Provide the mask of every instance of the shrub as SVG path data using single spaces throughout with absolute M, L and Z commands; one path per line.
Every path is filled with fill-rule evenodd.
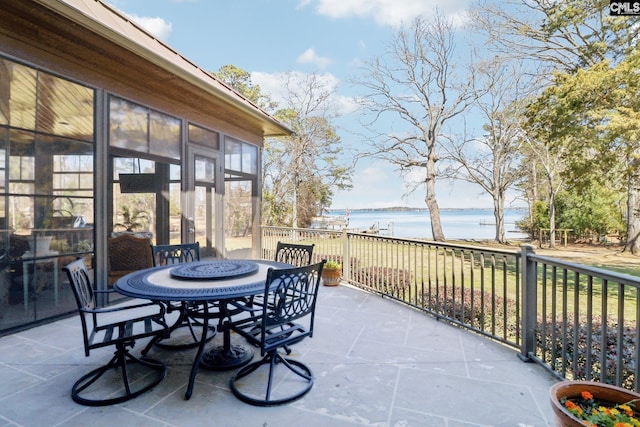
M 536 334 L 537 346 L 541 351 L 541 355 L 544 361 L 554 369 L 559 371 L 563 369 L 562 358 L 563 352 L 566 359 L 564 367 L 567 371 L 566 377 L 576 380 L 584 380 L 588 379 L 600 381 L 601 376 L 604 375 L 604 382 L 608 384 L 615 384 L 619 369 L 622 379 L 621 386 L 633 390 L 635 377 L 637 344 L 636 339 L 636 327 L 634 323 L 625 324 L 622 328 L 622 366 L 618 366 L 618 325 L 615 319 L 608 319 L 605 336 L 601 317 L 592 317 L 590 331 L 586 329 L 587 317 L 582 315 L 576 320 L 573 315 L 568 315 L 566 323 L 559 319 L 554 322 L 552 318 L 539 319 Z M 588 355 L 591 360 L 591 366 L 586 365 Z M 591 342 L 586 341 L 590 332 Z M 602 364 L 604 350 L 604 366 Z
M 515 340 L 519 333 L 516 311 L 516 302 L 511 299 L 498 296 L 492 297 L 491 293 L 467 288 L 448 286 L 440 286 L 435 290 L 425 291 L 423 295 L 423 305 L 432 312 L 483 331 L 489 331 L 494 335 Z
M 342 267 L 342 265 L 338 262 L 333 260 L 329 260 L 325 263 L 324 268 L 327 269 L 341 269 Z
M 353 273 L 353 279 L 357 282 L 381 292 L 398 297 L 400 297 L 404 291 L 408 290 L 412 282 L 412 276 L 410 270 L 387 267 L 369 266 L 355 269 Z

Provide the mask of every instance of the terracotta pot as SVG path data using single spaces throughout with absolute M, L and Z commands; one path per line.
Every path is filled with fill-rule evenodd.
M 556 427 L 584 427 L 583 422 L 574 417 L 569 411 L 564 408 L 559 399 L 564 397 L 571 398 L 580 396 L 581 392 L 586 391 L 590 392 L 596 400 L 610 402 L 614 404 L 622 404 L 636 399 L 640 399 L 640 394 L 634 392 L 623 388 L 602 383 L 586 381 L 563 381 L 554 385 L 550 390 L 550 402 L 553 410 L 556 416 Z
M 341 269 L 328 269 L 324 268 L 322 272 L 322 281 L 325 286 L 337 286 L 340 281 L 342 273 Z

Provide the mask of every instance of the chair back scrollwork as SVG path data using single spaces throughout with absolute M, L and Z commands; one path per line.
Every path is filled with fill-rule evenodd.
M 289 264 L 300 267 L 301 266 L 305 266 L 311 264 L 312 260 L 312 255 L 314 247 L 314 244 L 306 245 L 281 242 L 279 241 L 276 246 L 275 261 Z
M 67 265 L 66 268 L 70 277 L 70 282 L 74 296 L 78 306 L 81 310 L 92 310 L 96 308 L 93 286 L 86 266 L 82 260 L 77 258 L 77 260 Z
M 160 245 L 151 246 L 154 266 L 170 265 L 198 261 L 200 260 L 200 249 L 199 242 L 193 243 Z

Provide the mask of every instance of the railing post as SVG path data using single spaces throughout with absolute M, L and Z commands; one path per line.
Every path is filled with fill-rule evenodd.
M 343 280 L 349 280 L 351 276 L 350 271 L 351 266 L 350 263 L 350 248 L 348 235 L 346 230 L 342 230 L 343 250 L 343 259 L 342 263 L 343 267 Z
M 522 334 L 521 351 L 518 357 L 525 362 L 533 362 L 531 355 L 535 353 L 535 334 L 537 319 L 537 286 L 536 263 L 530 259 L 529 255 L 535 252 L 533 245 L 521 245 L 521 261 L 522 305 L 522 323 L 521 328 Z

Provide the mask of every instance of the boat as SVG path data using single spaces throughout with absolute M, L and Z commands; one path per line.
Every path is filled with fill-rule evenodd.
M 347 216 L 319 216 L 313 218 L 309 228 L 314 229 L 319 229 L 336 230 L 341 231 L 347 228 L 349 220 Z

